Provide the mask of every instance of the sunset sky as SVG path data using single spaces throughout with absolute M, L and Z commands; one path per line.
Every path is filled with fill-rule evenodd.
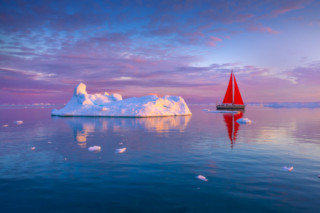
M 0 0 L 0 104 L 15 103 L 65 103 L 70 99 L 74 86 L 81 82 L 85 83 L 89 93 L 108 91 L 120 93 L 125 97 L 154 94 L 163 95 L 180 95 L 189 103 L 214 103 L 223 99 L 231 70 L 234 70 L 244 102 L 297 102 L 320 101 L 320 1 L 313 0 L 215 1 L 211 0 L 161 1 L 157 0 L 141 1 L 26 1 Z

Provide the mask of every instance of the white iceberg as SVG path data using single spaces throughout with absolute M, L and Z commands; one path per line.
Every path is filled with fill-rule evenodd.
M 208 180 L 205 176 L 201 175 L 199 175 L 196 177 L 200 180 L 204 181 L 208 181 Z
M 293 171 L 294 167 L 293 166 L 289 167 L 285 166 L 284 165 L 283 170 L 287 171 L 291 171 L 289 172 Z
M 183 98 L 179 96 L 165 96 L 161 98 L 154 95 L 137 98 L 135 97 L 122 100 L 122 96 L 119 94 L 113 94 L 109 95 L 108 93 L 100 94 L 88 94 L 86 90 L 86 84 L 81 83 L 75 87 L 73 96 L 64 108 L 58 110 L 56 109 L 52 110 L 52 115 L 59 116 L 97 116 L 120 117 L 146 117 L 167 116 L 190 115 L 191 113 Z
M 101 151 L 101 147 L 99 146 L 92 146 L 88 148 L 89 151 L 93 151 L 97 152 Z
M 241 118 L 236 121 L 240 124 L 251 124 L 252 121 L 250 119 L 246 118 Z
M 13 122 L 18 125 L 24 124 L 23 123 L 23 121 L 20 120 Z
M 121 149 L 116 149 L 116 153 L 120 153 L 120 154 L 125 152 L 126 150 L 126 148 L 119 148 Z

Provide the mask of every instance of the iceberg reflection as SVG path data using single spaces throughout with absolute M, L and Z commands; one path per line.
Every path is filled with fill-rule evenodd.
M 122 131 L 135 130 L 141 130 L 150 132 L 161 133 L 159 134 L 166 133 L 173 131 L 184 132 L 190 120 L 191 116 L 171 116 L 169 117 L 159 117 L 137 118 L 123 118 L 81 117 L 55 117 L 52 119 L 60 120 L 64 120 L 72 128 L 74 133 L 74 137 L 80 147 L 86 148 L 87 137 L 96 132 L 101 132 L 110 131 L 114 133 L 118 133 Z

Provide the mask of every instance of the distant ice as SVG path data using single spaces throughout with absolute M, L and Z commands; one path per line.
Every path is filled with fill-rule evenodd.
M 31 149 L 32 151 L 36 149 L 36 147 L 32 147 Z
M 203 109 L 203 111 L 210 113 L 224 113 L 239 114 L 240 112 L 239 111 L 235 111 L 221 110 L 215 110 Z
M 284 165 L 283 170 L 287 171 L 291 171 L 289 172 L 293 171 L 294 167 L 293 166 L 289 167 L 285 166 Z
M 250 119 L 246 118 L 241 118 L 236 121 L 240 124 L 251 124 L 252 121 Z
M 92 146 L 88 148 L 89 151 L 93 151 L 97 152 L 101 151 L 101 147 L 99 146 Z
M 204 181 L 208 181 L 208 180 L 205 176 L 201 175 L 199 175 L 196 177 L 200 180 Z
M 23 123 L 23 121 L 20 120 L 13 122 L 18 125 L 24 124 Z
M 191 113 L 183 98 L 178 96 L 165 96 L 161 98 L 154 95 L 137 98 L 136 97 L 125 99 L 123 101 L 121 94 L 113 94 L 109 95 L 108 93 L 98 94 L 88 94 L 86 90 L 86 84 L 81 83 L 75 87 L 73 96 L 64 108 L 58 110 L 56 109 L 52 110 L 52 115 L 61 116 L 103 116 L 126 117 L 143 117 L 166 116 L 191 115 Z
M 121 149 L 116 149 L 116 153 L 124 153 L 126 150 L 126 148 L 119 148 Z
M 3 127 L 8 127 L 8 124 L 4 124 Z
M 271 103 L 263 104 L 264 107 L 279 108 L 320 108 L 320 102 L 305 102 L 307 103 L 299 102 L 286 102 L 282 103 Z

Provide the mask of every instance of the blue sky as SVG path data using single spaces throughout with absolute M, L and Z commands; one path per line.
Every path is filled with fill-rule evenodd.
M 34 103 L 38 102 L 65 103 L 69 98 L 75 85 L 81 82 L 87 84 L 88 92 L 100 92 L 104 91 L 121 93 L 125 97 L 153 94 L 164 95 L 180 95 L 192 103 L 214 103 L 223 99 L 230 72 L 233 69 L 245 102 L 298 101 L 320 101 L 320 91 L 319 80 L 320 74 L 320 1 L 310 0 L 253 1 L 95 1 L 1 1 L 0 14 L 0 98 L 0 103 Z

